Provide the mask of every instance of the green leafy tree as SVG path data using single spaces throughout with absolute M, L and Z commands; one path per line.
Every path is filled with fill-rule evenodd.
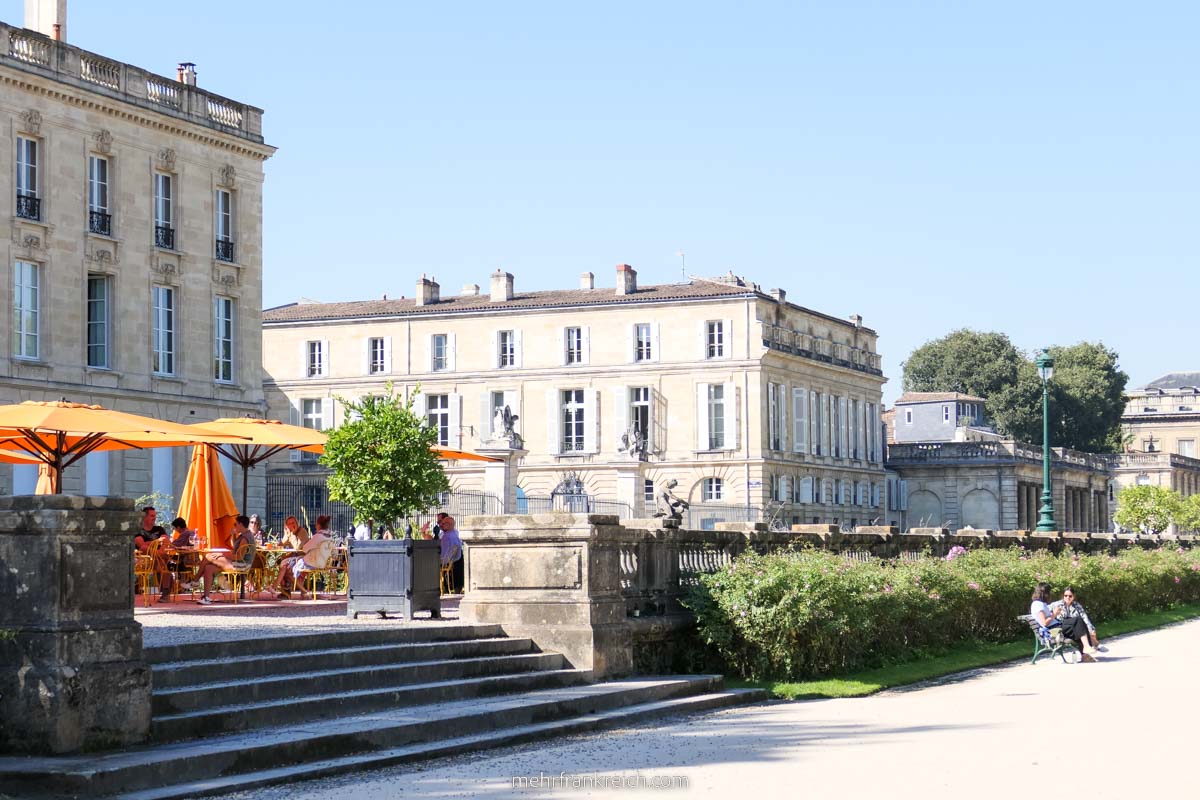
M 1015 439 L 1038 444 L 1042 443 L 1042 382 L 1032 358 L 1018 351 L 1005 334 L 961 329 L 919 347 L 904 364 L 903 386 L 906 391 L 955 391 L 984 397 L 989 419 L 1001 433 Z M 1050 424 L 1052 445 L 1091 452 L 1118 452 L 1122 450 L 1120 418 L 1124 410 L 1123 392 L 1129 377 L 1117 365 L 1117 354 L 1102 344 L 1083 342 L 1070 346 L 1049 348 L 1055 363 L 1055 374 L 1051 385 Z
M 1158 533 L 1164 530 L 1177 518 L 1182 505 L 1181 497 L 1169 488 L 1154 486 L 1133 486 L 1121 490 L 1117 495 L 1117 509 L 1114 515 L 1114 521 L 1125 529 L 1149 533 Z
M 1175 516 L 1175 522 L 1180 531 L 1187 532 L 1200 532 L 1200 494 L 1193 494 L 1181 500 Z
M 394 524 L 414 513 L 424 511 L 436 504 L 439 494 L 450 488 L 439 458 L 430 450 L 438 433 L 413 412 L 411 398 L 406 403 L 394 394 L 392 385 L 388 384 L 385 395 L 364 397 L 356 401 L 340 400 L 345 406 L 349 421 L 330 432 L 321 462 L 333 471 L 327 483 L 331 499 L 351 505 L 356 511 L 356 522 L 368 519 Z

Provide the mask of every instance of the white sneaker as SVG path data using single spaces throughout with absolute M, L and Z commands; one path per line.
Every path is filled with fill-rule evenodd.
M 210 605 L 214 602 L 207 596 L 203 596 L 195 602 L 199 604 L 204 605 Z
M 1110 652 L 1106 645 L 1101 645 L 1096 648 L 1097 652 L 1104 653 Z

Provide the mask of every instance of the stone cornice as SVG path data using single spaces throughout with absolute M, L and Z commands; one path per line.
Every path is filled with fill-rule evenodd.
M 117 98 L 82 89 L 16 70 L 8 64 L 0 64 L 0 86 L 9 86 L 20 89 L 80 108 L 104 113 L 110 116 L 211 146 L 217 147 L 265 162 L 277 149 L 267 144 L 257 144 L 241 137 L 221 133 L 215 129 L 177 119 L 172 116 L 146 109 Z

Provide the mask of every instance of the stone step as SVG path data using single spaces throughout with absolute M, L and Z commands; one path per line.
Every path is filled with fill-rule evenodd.
M 177 645 L 153 646 L 144 648 L 144 659 L 151 665 L 185 661 L 216 660 L 343 647 L 465 640 L 503 637 L 504 633 L 500 625 L 477 625 L 446 623 L 409 627 L 395 626 L 349 630 L 341 630 L 188 643 Z
M 293 782 L 322 778 L 514 745 L 560 736 L 580 734 L 691 713 L 698 713 L 766 699 L 766 692 L 758 689 L 735 689 L 645 703 L 552 721 L 504 728 L 477 734 L 313 762 L 131 792 L 114 796 L 111 800 L 176 800 L 225 794 Z
M 340 717 L 396 707 L 580 684 L 589 681 L 592 674 L 588 670 L 559 669 L 503 675 L 489 675 L 430 683 L 377 686 L 358 691 L 326 693 L 311 696 L 253 702 L 237 702 L 182 713 L 156 716 L 152 719 L 150 737 L 154 742 L 165 742 L 257 728 L 279 728 Z M 235 689 L 223 699 L 237 701 L 240 696 Z
M 666 712 L 664 702 L 696 695 L 711 695 L 714 704 L 762 700 L 762 692 L 721 692 L 721 676 L 672 676 L 539 689 L 496 697 L 459 699 L 451 702 L 392 709 L 354 716 L 302 722 L 286 726 L 190 741 L 148 745 L 107 754 L 38 758 L 0 757 L 0 789 L 24 798 L 36 792 L 92 796 L 153 790 L 144 797 L 182 797 L 225 792 L 253 776 L 261 782 L 322 775 L 511 743 L 630 720 L 609 713 L 623 709 L 634 715 L 636 706 L 646 718 Z M 551 723 L 576 721 L 575 727 Z
M 325 697 L 403 685 L 439 683 L 483 676 L 516 674 L 524 672 L 560 670 L 566 665 L 563 656 L 555 653 L 523 653 L 514 654 L 381 665 L 376 664 L 336 669 L 316 670 L 300 674 L 271 675 L 253 680 L 242 679 L 196 684 L 166 689 L 155 689 L 152 698 L 152 714 L 157 717 L 211 709 L 215 705 L 227 703 L 230 697 L 237 697 L 241 706 L 291 698 Z
M 272 676 L 342 668 L 397 664 L 444 659 L 510 655 L 534 652 L 536 648 L 530 639 L 486 638 L 432 642 L 372 644 L 292 651 L 261 655 L 245 655 L 229 658 L 210 658 L 154 664 L 152 668 L 154 690 L 176 688 L 205 682 L 218 672 L 224 681 L 254 680 Z

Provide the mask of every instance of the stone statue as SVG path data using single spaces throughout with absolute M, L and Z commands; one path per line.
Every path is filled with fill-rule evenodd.
M 519 420 L 519 416 L 512 413 L 510 406 L 506 405 L 496 409 L 493 421 L 493 431 L 492 436 L 493 440 L 499 440 L 508 442 L 510 446 L 521 447 L 521 437 L 515 430 L 515 423 Z
M 646 438 L 639 426 L 636 422 L 630 428 L 621 435 L 618 448 L 618 452 L 627 452 L 632 458 L 643 459 L 646 457 Z
M 689 503 L 675 495 L 673 490 L 678 484 L 677 480 L 671 479 L 658 497 L 658 508 L 654 516 L 666 518 L 678 522 L 682 521 L 683 511 L 689 508 Z

